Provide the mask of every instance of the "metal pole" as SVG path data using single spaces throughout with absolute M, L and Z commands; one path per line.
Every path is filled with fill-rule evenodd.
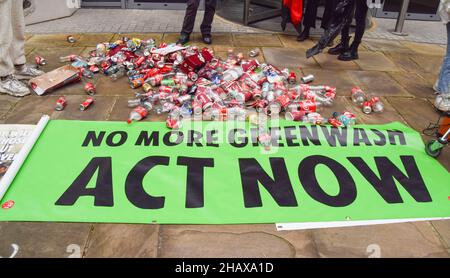
M 410 1 L 411 0 L 403 0 L 401 10 L 397 19 L 395 30 L 392 31 L 392 34 L 402 36 L 407 36 L 408 34 L 403 32 L 404 23 L 406 18 L 407 13 Z

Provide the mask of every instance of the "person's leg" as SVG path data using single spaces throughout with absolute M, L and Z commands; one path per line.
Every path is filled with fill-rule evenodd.
M 211 36 L 212 23 L 214 18 L 216 6 L 217 4 L 217 0 L 205 0 L 205 11 L 202 23 L 200 28 L 203 36 Z
M 303 41 L 309 38 L 310 32 L 310 28 L 315 28 L 316 24 L 317 13 L 318 7 L 318 0 L 307 0 L 304 16 L 303 20 L 303 24 L 304 28 L 300 35 L 298 36 L 297 40 L 299 41 Z
M 25 48 L 25 25 L 23 5 L 22 1 L 12 1 L 11 20 L 11 24 L 13 33 L 11 46 L 10 49 L 10 55 L 13 62 L 15 66 L 15 71 L 14 76 L 21 80 L 27 80 L 43 74 L 44 72 L 33 67 L 26 65 Z
M 188 42 L 189 41 L 189 37 L 193 30 L 196 16 L 199 5 L 200 0 L 188 0 L 187 2 L 187 6 L 184 19 L 180 38 L 177 43 L 178 44 L 184 44 Z
M 11 44 L 13 37 L 11 22 L 11 9 L 13 0 L 8 0 L 6 1 L 0 1 L 0 27 L 1 25 L 0 32 L 0 77 L 4 77 L 9 75 L 13 73 L 14 69 L 13 62 L 10 55 Z
M 439 76 L 437 89 L 439 94 L 436 98 L 435 103 L 436 108 L 442 111 L 450 111 L 450 22 L 446 24 L 447 32 L 447 52 L 443 62 Z
M 23 65 L 26 63 L 25 52 L 25 23 L 23 9 L 23 1 L 12 1 L 11 18 L 11 24 L 13 33 L 11 46 L 10 49 L 10 54 L 12 58 L 14 65 Z
M 336 6 L 335 0 L 326 0 L 325 3 L 325 8 L 321 24 L 321 28 L 324 29 L 328 28 L 329 25 L 331 21 L 333 14 L 333 12 Z
M 349 49 L 349 50 L 339 56 L 338 59 L 345 61 L 358 59 L 358 48 L 361 42 L 365 32 L 366 25 L 366 21 L 368 9 L 367 2 L 364 0 L 355 0 L 355 18 L 356 24 L 355 33 L 355 37 L 352 44 Z
M 352 10 L 345 13 L 349 16 L 348 17 L 346 23 L 343 27 L 341 31 L 341 40 L 339 44 L 334 47 L 329 49 L 328 52 L 331 55 L 339 55 L 343 53 L 349 49 L 349 45 L 350 37 L 349 33 L 350 31 L 350 27 L 355 11 L 355 3 L 353 3 L 347 8 Z

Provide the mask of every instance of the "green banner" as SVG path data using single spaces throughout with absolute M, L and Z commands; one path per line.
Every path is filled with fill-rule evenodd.
M 450 174 L 436 160 L 427 156 L 420 135 L 413 130 L 399 123 L 384 125 L 362 125 L 347 129 L 328 126 L 311 126 L 296 122 L 271 123 L 271 150 L 263 149 L 257 142 L 258 129 L 248 123 L 228 122 L 186 122 L 180 130 L 169 130 L 160 122 L 142 122 L 129 125 L 123 122 L 99 122 L 54 120 L 50 122 L 41 135 L 2 201 L 13 201 L 14 205 L 8 209 L 0 209 L 0 221 L 42 221 L 199 224 L 311 222 L 450 217 Z

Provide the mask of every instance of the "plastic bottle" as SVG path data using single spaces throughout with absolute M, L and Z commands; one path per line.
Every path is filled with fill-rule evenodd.
M 373 97 L 370 101 L 372 105 L 372 111 L 376 113 L 382 113 L 384 110 L 384 105 L 381 101 L 379 97 Z
M 127 120 L 128 124 L 130 124 L 134 121 L 139 121 L 145 118 L 148 114 L 148 113 L 147 109 L 141 106 L 139 106 L 132 110 L 129 116 L 129 119 Z
M 238 79 L 244 73 L 242 68 L 239 66 L 235 66 L 225 71 L 222 76 L 222 80 L 227 81 L 233 81 Z
M 358 105 L 361 106 L 367 101 L 367 95 L 358 87 L 354 87 L 351 92 L 351 97 L 353 102 Z

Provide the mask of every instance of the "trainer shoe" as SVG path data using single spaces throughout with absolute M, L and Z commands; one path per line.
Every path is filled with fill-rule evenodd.
M 22 80 L 28 80 L 41 75 L 45 73 L 44 72 L 38 69 L 25 64 L 26 65 L 16 66 L 15 69 L 15 75 L 17 79 Z
M 20 81 L 13 75 L 9 75 L 0 79 L 0 93 L 3 93 L 8 94 L 12 96 L 18 97 L 22 97 L 30 94 L 30 90 L 29 89 L 25 84 Z
M 436 96 L 435 103 L 436 104 L 434 104 L 436 108 L 437 109 L 443 112 L 449 112 L 450 110 L 450 94 L 439 94 Z

